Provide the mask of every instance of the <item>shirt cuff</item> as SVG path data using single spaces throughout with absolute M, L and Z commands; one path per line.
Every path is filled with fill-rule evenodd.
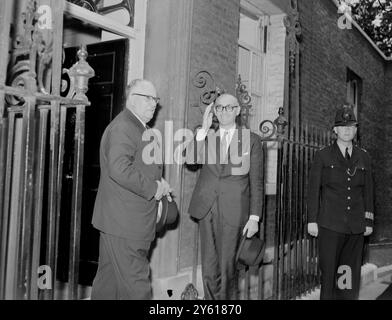
M 250 215 L 249 220 L 255 220 L 253 221 L 259 222 L 260 218 L 259 216 L 255 215 Z
M 207 135 L 208 131 L 204 129 L 200 128 L 202 129 L 199 129 L 196 135 L 196 141 L 204 141 Z
M 373 221 L 374 219 L 374 214 L 372 212 L 366 211 L 365 214 L 365 219 L 368 219 Z

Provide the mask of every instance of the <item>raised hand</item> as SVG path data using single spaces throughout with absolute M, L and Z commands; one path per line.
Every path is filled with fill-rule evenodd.
M 213 114 L 212 109 L 213 103 L 212 103 L 208 105 L 204 113 L 203 118 L 202 129 L 206 131 L 210 128 L 212 124 Z

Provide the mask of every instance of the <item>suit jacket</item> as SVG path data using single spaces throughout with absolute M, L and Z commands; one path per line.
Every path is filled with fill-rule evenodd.
M 220 163 L 221 154 L 219 130 L 215 132 L 211 130 L 204 141 L 199 141 L 194 140 L 187 148 L 187 163 L 192 163 L 196 162 L 203 165 L 191 199 L 188 212 L 191 216 L 197 219 L 201 219 L 206 216 L 215 201 L 218 200 L 218 207 L 228 225 L 236 226 L 244 226 L 250 215 L 256 215 L 261 217 L 262 209 L 263 179 L 263 162 L 262 145 L 259 137 L 247 129 L 238 129 L 233 136 L 224 165 Z
M 373 221 L 372 217 L 374 212 L 373 201 L 373 181 L 371 169 L 371 161 L 367 152 L 360 148 L 353 146 L 353 150 L 351 158 L 349 161 L 344 158 L 336 142 L 335 143 L 316 152 L 313 164 L 310 173 L 308 189 L 308 222 L 316 222 L 321 226 L 337 232 L 349 234 L 358 234 L 365 231 L 365 226 L 373 226 Z
M 156 164 L 146 164 L 142 158 L 143 148 L 150 142 L 142 140 L 142 134 L 146 129 L 130 110 L 124 109 L 109 125 L 102 136 L 100 148 L 100 161 L 101 173 L 98 191 L 95 203 L 92 222 L 95 228 L 106 233 L 135 240 L 150 241 L 154 239 L 157 213 L 157 203 L 154 197 L 157 189 L 156 180 L 160 180 L 162 176 L 162 165 Z

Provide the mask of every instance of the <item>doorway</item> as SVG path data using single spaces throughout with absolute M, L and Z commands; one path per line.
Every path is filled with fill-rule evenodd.
M 101 137 L 106 127 L 115 116 L 122 111 L 125 101 L 125 90 L 127 82 L 129 42 L 125 39 L 110 41 L 87 45 L 88 56 L 87 61 L 95 72 L 95 77 L 90 79 L 87 95 L 92 105 L 86 108 L 83 186 L 80 253 L 79 284 L 91 286 L 98 266 L 99 246 L 99 233 L 91 224 L 95 199 L 97 193 L 100 175 L 99 156 L 99 150 Z M 66 135 L 65 140 L 60 219 L 58 269 L 57 278 L 65 283 L 68 279 L 68 259 L 70 232 L 70 216 L 72 200 L 74 141 L 73 135 Z M 65 55 L 64 68 L 70 68 L 77 60 L 77 47 L 65 48 Z M 70 108 L 67 112 L 67 132 L 74 132 L 75 110 Z

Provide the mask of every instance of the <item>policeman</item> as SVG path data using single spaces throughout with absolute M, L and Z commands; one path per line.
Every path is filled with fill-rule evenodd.
M 365 150 L 353 145 L 353 140 L 357 132 L 357 121 L 351 106 L 344 105 L 337 110 L 333 129 L 337 137 L 336 142 L 316 152 L 309 177 L 308 198 L 308 231 L 311 236 L 318 237 L 319 257 L 319 263 L 321 271 L 321 288 L 320 299 L 358 299 L 359 295 L 364 236 L 369 236 L 373 231 L 373 182 L 371 170 L 371 159 Z

